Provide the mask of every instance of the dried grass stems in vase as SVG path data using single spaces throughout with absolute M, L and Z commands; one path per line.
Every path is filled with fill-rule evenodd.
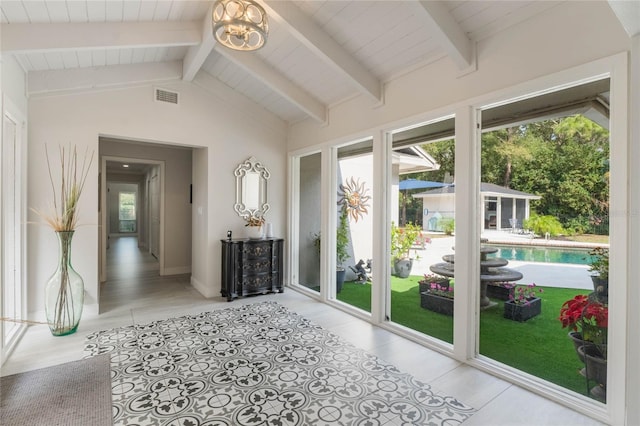
M 89 156 L 87 150 L 80 165 L 76 148 L 59 147 L 60 174 L 58 183 L 54 177 L 48 152 L 45 147 L 48 172 L 53 193 L 53 214 L 46 214 L 36 211 L 57 234 L 59 245 L 59 256 L 57 268 L 45 287 L 45 310 L 49 326 L 53 335 L 57 336 L 70 334 L 76 331 L 81 316 L 84 299 L 84 284 L 81 277 L 71 266 L 71 241 L 78 222 L 78 204 L 92 164 L 94 153 Z

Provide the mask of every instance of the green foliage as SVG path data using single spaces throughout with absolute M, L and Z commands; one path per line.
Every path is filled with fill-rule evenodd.
M 392 261 L 408 258 L 410 257 L 410 250 L 413 245 L 422 235 L 422 229 L 420 226 L 409 223 L 403 228 L 397 227 L 394 222 L 392 222 L 391 229 L 391 257 Z
M 589 252 L 592 259 L 589 270 L 591 272 L 596 272 L 599 277 L 603 280 L 608 280 L 609 260 L 609 249 L 601 247 L 597 247 Z
M 336 235 L 336 257 L 338 266 L 342 267 L 344 262 L 348 259 L 349 255 L 348 250 L 349 237 L 348 226 L 348 214 L 347 209 L 343 206 L 340 211 L 340 213 Z
M 549 215 L 541 216 L 533 213 L 529 218 L 524 221 L 524 228 L 533 231 L 537 235 L 544 236 L 547 232 L 551 236 L 557 236 L 565 233 L 564 229 L 559 221 L 556 217 Z
M 454 176 L 455 166 L 455 139 L 450 139 L 448 140 L 440 141 L 421 145 L 421 148 L 434 158 L 441 167 L 437 170 L 419 173 L 411 176 L 417 179 L 430 180 L 430 181 L 443 182 L 447 173 L 451 176 Z
M 439 219 L 438 220 L 437 225 L 438 229 L 442 229 L 443 232 L 447 235 L 452 235 L 455 229 L 455 222 L 454 218 L 450 217 L 443 217 Z

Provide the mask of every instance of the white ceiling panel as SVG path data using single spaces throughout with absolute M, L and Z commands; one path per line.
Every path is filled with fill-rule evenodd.
M 30 1 L 24 1 L 23 4 L 26 11 L 29 17 L 29 23 L 49 23 L 50 21 L 49 13 L 46 6 L 44 1 L 40 0 L 32 0 Z
M 82 68 L 92 67 L 93 65 L 92 52 L 87 50 L 80 50 L 76 51 L 73 52 L 75 52 L 78 59 L 79 67 Z
M 148 63 L 181 61 L 188 55 L 196 71 L 202 59 L 193 62 L 194 57 L 210 54 L 200 69 L 287 121 L 297 121 L 309 117 L 322 121 L 327 107 L 350 97 L 364 94 L 374 104 L 380 95 L 372 89 L 424 63 L 456 54 L 439 24 L 418 1 L 374 0 L 297 0 L 291 3 L 300 10 L 290 14 L 278 0 L 262 0 L 279 15 L 270 21 L 270 32 L 266 46 L 256 52 L 243 52 L 241 56 L 228 55 L 207 36 L 201 45 L 197 44 L 212 1 L 166 0 L 3 0 L 0 4 L 0 22 L 10 30 L 3 32 L 3 38 L 14 36 L 12 46 L 18 61 L 27 72 Z M 521 1 L 455 0 L 442 2 L 447 25 L 474 42 L 523 22 L 563 1 Z M 41 43 L 16 43 L 15 37 L 23 36 L 23 27 L 14 24 L 30 24 L 32 40 L 42 40 L 46 33 L 38 23 L 60 24 L 60 34 L 71 34 L 70 39 L 84 39 L 87 30 L 67 23 L 102 23 L 107 30 L 102 41 L 100 32 L 92 35 L 94 43 L 79 51 L 72 42 L 55 47 Z M 112 44 L 115 31 L 119 42 Z M 102 46 L 115 46 L 119 49 L 106 49 Z
M 153 20 L 156 21 L 167 21 L 171 12 L 172 7 L 175 2 L 171 1 L 160 1 L 156 3 L 156 8 L 155 8 Z
M 61 2 L 57 2 L 45 2 L 47 8 L 49 17 L 51 22 L 70 22 L 69 10 L 66 3 Z
M 92 53 L 92 61 L 93 67 L 97 67 L 106 66 L 106 49 L 100 49 L 98 50 L 94 50 L 90 53 Z
M 29 17 L 22 1 L 3 1 L 0 5 L 1 9 L 2 7 L 3 14 L 6 18 L 8 23 L 14 24 L 19 23 L 30 23 Z
M 117 0 L 115 1 L 107 1 L 105 5 L 105 22 L 122 22 L 124 14 L 124 4 L 122 0 Z
M 131 22 L 131 21 L 135 22 L 139 21 L 139 15 L 140 11 L 141 3 L 140 1 L 124 1 L 122 8 L 122 13 L 123 21 L 127 22 Z
M 89 1 L 86 3 L 87 7 L 87 13 L 89 22 L 106 22 L 106 6 L 107 2 L 97 1 Z
M 65 3 L 70 22 L 79 23 L 88 22 L 89 18 L 87 6 L 86 2 L 78 1 L 70 1 Z M 58 22 L 57 20 L 52 22 Z
M 60 52 L 63 62 L 64 68 L 67 69 L 79 68 L 80 66 L 78 56 L 75 51 L 63 51 L 61 52 Z
M 140 4 L 140 8 L 139 13 L 138 20 L 142 22 L 147 21 L 153 21 L 155 13 L 157 2 L 153 1 L 142 1 Z

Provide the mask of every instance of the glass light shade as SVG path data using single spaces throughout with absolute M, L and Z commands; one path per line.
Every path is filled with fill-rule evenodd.
M 255 2 L 251 0 L 218 0 L 214 5 L 212 14 L 213 32 L 216 40 L 225 46 L 235 50 L 251 51 L 259 49 L 265 44 L 268 32 L 268 21 L 267 16 L 263 8 Z

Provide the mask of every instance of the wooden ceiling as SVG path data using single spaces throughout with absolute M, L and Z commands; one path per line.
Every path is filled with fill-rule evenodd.
M 339 0 L 275 1 L 256 0 L 268 11 L 270 30 L 266 45 L 256 52 L 236 52 L 217 44 L 211 34 L 210 11 L 213 1 L 111 0 L 74 0 L 20 1 L 4 0 L 0 3 L 1 43 L 3 54 L 14 54 L 28 75 L 30 95 L 92 89 L 153 82 L 184 80 L 203 86 L 221 83 L 244 95 L 289 123 L 311 118 L 323 123 L 331 106 L 356 96 L 365 96 L 373 106 L 384 101 L 384 83 L 416 68 L 438 60 L 452 60 L 462 75 L 475 69 L 475 47 L 477 42 L 555 7 L 563 1 L 416 1 L 343 1 Z

